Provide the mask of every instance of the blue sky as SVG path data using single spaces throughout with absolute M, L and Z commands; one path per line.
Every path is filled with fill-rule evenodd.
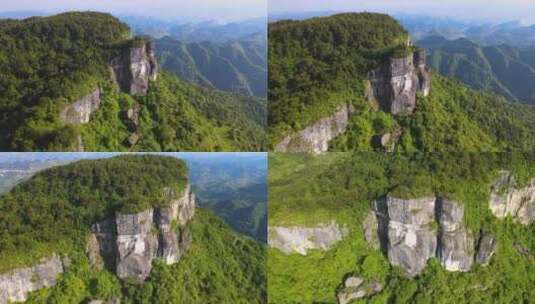
M 215 20 L 222 21 L 233 21 L 267 16 L 267 0 L 0 0 L 0 11 L 40 11 L 53 12 L 69 10 L 93 10 L 109 12 L 116 14 L 124 14 L 145 16 L 162 17 L 168 19 L 185 19 L 193 21 Z
M 323 11 L 360 11 L 365 10 L 392 14 L 399 13 L 423 14 L 428 15 L 452 17 L 469 20 L 503 21 L 510 20 L 521 20 L 532 23 L 535 22 L 535 0 L 450 0 L 446 1 L 426 0 L 310 0 L 269 0 L 269 13 L 274 14 L 288 12 Z

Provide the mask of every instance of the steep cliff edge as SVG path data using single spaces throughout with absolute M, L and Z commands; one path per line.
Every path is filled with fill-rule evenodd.
M 279 143 L 275 147 L 275 152 L 310 152 L 317 153 L 326 152 L 329 147 L 329 141 L 344 133 L 349 123 L 349 120 L 353 111 L 353 107 L 350 105 L 344 105 L 339 107 L 337 111 L 333 114 L 320 120 L 312 125 L 292 135 L 288 135 Z
M 61 120 L 65 123 L 70 124 L 83 124 L 88 123 L 90 119 L 90 115 L 99 108 L 101 103 L 100 94 L 100 90 L 101 89 L 97 88 L 89 94 L 83 97 L 61 111 L 60 116 Z
M 112 77 L 119 86 L 121 90 L 125 93 L 133 95 L 145 95 L 149 87 L 149 81 L 154 81 L 157 79 L 158 71 L 158 65 L 156 59 L 152 42 L 142 40 L 135 40 L 123 50 L 119 56 L 111 60 L 110 65 L 112 69 Z
M 528 225 L 535 220 L 535 179 L 530 180 L 525 187 L 518 189 L 516 180 L 513 174 L 508 171 L 501 171 L 498 178 L 491 186 L 491 191 L 489 203 L 489 207 L 494 215 L 499 218 L 505 218 L 506 216 L 510 216 L 517 221 L 524 225 Z
M 15 302 L 22 302 L 26 300 L 29 293 L 40 289 L 55 286 L 59 276 L 63 273 L 64 269 L 60 258 L 56 253 L 52 257 L 43 259 L 39 263 L 34 266 L 19 269 L 15 269 L 5 274 L 0 274 L 0 304 L 5 304 Z
M 297 253 L 301 255 L 307 255 L 308 251 L 313 249 L 328 250 L 336 243 L 344 238 L 348 234 L 347 229 L 339 226 L 336 222 L 333 221 L 327 224 L 321 224 L 315 227 L 300 227 L 296 226 L 292 227 L 286 227 L 274 226 L 268 228 L 268 243 L 270 247 L 276 248 L 286 254 Z
M 88 248 L 92 248 L 88 254 L 92 261 L 100 261 L 99 257 L 94 254 L 98 253 L 107 264 L 106 266 L 115 272 L 120 279 L 133 278 L 141 282 L 149 276 L 152 268 L 152 261 L 157 258 L 161 258 L 168 265 L 177 263 L 187 247 L 190 239 L 189 232 L 185 226 L 193 217 L 195 213 L 195 197 L 188 185 L 181 197 L 170 202 L 169 206 L 153 208 L 142 212 L 130 214 L 117 214 L 113 217 L 93 225 L 92 234 L 89 239 Z M 89 245 L 95 238 L 98 243 L 97 247 Z M 100 268 L 97 262 L 92 264 Z M 179 227 L 186 228 L 178 231 Z
M 367 98 L 376 100 L 379 104 L 382 110 L 395 115 L 403 113 L 412 113 L 416 107 L 416 96 L 418 92 L 424 96 L 428 96 L 431 86 L 431 80 L 430 73 L 425 61 L 425 50 L 418 49 L 406 56 L 399 58 L 393 57 L 379 67 L 369 72 L 368 76 L 371 86 Z
M 414 199 L 400 199 L 389 195 L 375 202 L 373 211 L 377 218 L 377 228 L 373 226 L 374 222 L 369 220 L 365 223 L 372 226 L 364 226 L 365 233 L 369 235 L 377 229 L 377 237 L 381 245 L 381 249 L 386 253 L 390 262 L 394 266 L 399 266 L 403 268 L 408 277 L 415 277 L 423 271 L 429 259 L 433 257 L 437 258 L 445 269 L 449 271 L 458 271 L 465 272 L 470 270 L 474 261 L 483 264 L 487 264 L 495 249 L 493 236 L 484 234 L 480 239 L 477 252 L 472 234 L 465 226 L 463 221 L 464 211 L 462 204 L 444 198 L 430 197 Z M 373 236 L 366 236 L 367 240 L 374 244 Z

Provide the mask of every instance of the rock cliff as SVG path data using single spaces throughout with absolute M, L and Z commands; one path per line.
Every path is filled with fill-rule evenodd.
M 327 250 L 331 248 L 335 243 L 343 239 L 347 234 L 346 230 L 333 221 L 328 224 L 321 224 L 315 227 L 310 228 L 294 226 L 296 227 L 278 227 L 276 226 L 268 228 L 268 243 L 270 247 L 276 248 L 287 254 L 296 253 L 303 255 L 307 255 L 308 250 L 316 249 Z
M 95 261 L 93 266 L 98 268 L 102 267 L 100 261 L 102 260 L 107 268 L 115 271 L 120 279 L 133 278 L 141 282 L 149 276 L 152 268 L 152 261 L 156 258 L 162 258 L 168 265 L 178 262 L 183 253 L 187 249 L 190 239 L 189 230 L 186 228 L 179 231 L 175 228 L 179 226 L 183 227 L 193 218 L 195 210 L 195 198 L 189 185 L 180 197 L 171 200 L 168 206 L 155 208 L 132 214 L 116 214 L 113 218 L 109 218 L 93 225 L 92 232 L 88 242 L 88 255 L 91 261 Z M 171 189 L 166 189 L 165 194 L 170 198 L 176 197 Z M 94 238 L 99 245 L 95 246 Z
M 149 81 L 153 81 L 156 80 L 158 73 L 158 66 L 153 47 L 152 42 L 145 42 L 141 45 L 131 47 L 119 56 L 113 59 L 110 63 L 114 80 L 119 86 L 122 91 L 128 94 L 137 95 L 146 95 L 149 85 Z
M 348 126 L 350 117 L 353 111 L 352 105 L 344 105 L 339 107 L 335 113 L 330 116 L 321 119 L 312 125 L 294 134 L 288 136 L 275 146 L 275 152 L 308 152 L 319 153 L 327 151 L 329 147 L 329 141 L 344 133 Z
M 371 87 L 368 91 L 368 98 L 376 100 L 384 111 L 388 112 L 395 115 L 403 113 L 412 113 L 416 107 L 416 93 L 421 93 L 426 97 L 429 93 L 431 84 L 430 73 L 426 65 L 424 50 L 417 50 L 405 57 L 399 58 L 391 58 L 379 67 L 369 72 L 368 76 Z
M 510 216 L 522 224 L 528 225 L 535 220 L 535 179 L 533 179 L 523 188 L 517 189 L 517 184 L 513 175 L 508 171 L 501 171 L 498 178 L 491 186 L 489 207 L 494 215 L 499 218 Z
M 26 301 L 29 293 L 40 289 L 50 287 L 55 285 L 58 278 L 63 272 L 64 270 L 60 257 L 56 254 L 49 258 L 41 260 L 37 265 L 30 267 L 22 268 L 13 270 L 8 273 L 0 275 L 0 304 L 5 304 L 13 302 L 21 302 Z
M 374 205 L 374 211 L 369 214 L 364 226 L 366 240 L 373 245 L 379 241 L 381 249 L 386 253 L 391 264 L 402 267 L 410 278 L 422 273 L 430 257 L 436 257 L 447 271 L 460 271 L 465 272 L 470 270 L 474 261 L 484 265 L 488 264 L 494 251 L 495 242 L 492 236 L 485 234 L 481 236 L 476 252 L 475 242 L 471 232 L 464 226 L 464 208 L 461 204 L 444 198 L 428 197 L 413 199 L 399 199 L 389 195 L 376 201 Z M 376 231 L 377 237 L 372 235 Z M 372 219 L 375 213 L 376 220 Z
M 352 302 L 355 300 L 375 295 L 383 289 L 383 283 L 376 281 L 366 282 L 362 277 L 352 276 L 345 279 L 343 289 L 337 293 L 337 300 L 338 304 L 347 304 Z
M 61 120 L 65 123 L 70 124 L 83 124 L 88 123 L 90 119 L 90 115 L 99 108 L 101 103 L 100 96 L 100 89 L 96 88 L 94 91 L 75 102 L 61 111 L 60 116 Z

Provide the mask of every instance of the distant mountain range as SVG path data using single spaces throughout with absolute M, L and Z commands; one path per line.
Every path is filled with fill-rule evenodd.
M 476 89 L 487 90 L 500 94 L 510 99 L 515 99 L 530 104 L 535 104 L 535 52 L 535 48 L 519 48 L 508 45 L 482 46 L 465 38 L 461 38 L 454 40 L 448 40 L 440 36 L 432 36 L 419 41 L 418 45 L 428 50 L 428 64 L 443 75 L 452 76 Z
M 187 43 L 168 36 L 155 40 L 156 54 L 161 67 L 181 78 L 198 84 L 202 86 L 233 92 L 261 97 L 265 97 L 267 93 L 267 48 L 266 35 L 262 33 L 258 33 L 239 39 L 221 43 L 211 41 Z

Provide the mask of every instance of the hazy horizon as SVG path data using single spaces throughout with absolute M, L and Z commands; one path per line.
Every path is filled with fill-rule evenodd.
M 230 22 L 267 17 L 267 0 L 199 0 L 195 1 L 177 0 L 115 0 L 111 1 L 103 0 L 91 0 L 87 1 L 79 0 L 44 0 L 40 1 L 30 0 L 20 0 L 7 3 L 3 3 L 0 9 L 0 13 L 7 14 L 17 12 L 31 12 L 42 13 L 47 15 L 59 13 L 67 11 L 93 11 L 106 12 L 115 15 L 142 17 L 150 17 L 174 21 L 181 20 L 187 22 L 202 22 L 207 21 Z
M 293 1 L 279 0 L 269 0 L 268 15 L 293 14 L 300 14 L 328 12 L 347 12 L 352 11 L 356 12 L 365 11 L 383 13 L 394 15 L 404 14 L 413 15 L 424 15 L 436 17 L 445 17 L 453 19 L 468 21 L 503 22 L 517 20 L 531 24 L 535 23 L 535 2 L 527 0 L 511 0 L 506 3 L 498 0 L 467 0 L 463 1 L 459 0 L 454 0 L 438 3 L 422 0 L 407 0 L 403 1 L 383 0 L 362 0 L 357 3 L 350 0 L 332 0 L 327 2 L 319 0 L 297 0 Z M 477 15 L 473 14 L 477 11 Z

